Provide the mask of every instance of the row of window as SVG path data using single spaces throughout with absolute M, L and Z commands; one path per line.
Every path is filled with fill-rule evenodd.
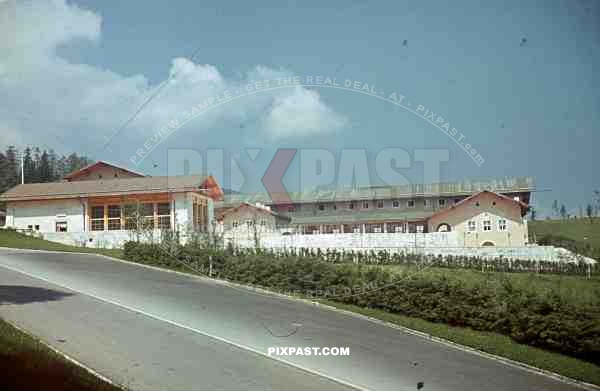
M 258 225 L 262 226 L 266 226 L 266 221 L 263 219 L 258 220 L 260 221 L 250 220 L 246 220 L 245 223 L 248 228 L 250 228 L 258 224 Z M 233 228 L 237 228 L 241 225 L 240 224 L 237 220 L 232 222 L 232 226 Z
M 421 224 L 410 224 L 407 230 L 404 224 L 400 223 L 398 224 L 388 223 L 386 229 L 386 233 L 421 233 L 425 232 L 425 226 Z M 320 226 L 303 226 L 303 232 L 306 233 L 318 234 L 320 233 L 337 234 L 342 233 L 339 225 L 334 226 L 324 225 L 322 232 Z M 383 233 L 384 229 L 383 224 L 366 224 L 364 227 L 366 233 Z M 344 233 L 354 233 L 358 234 L 362 233 L 362 229 L 361 225 L 352 225 L 348 226 L 344 226 Z
M 348 204 L 348 209 L 358 209 L 359 204 L 362 209 L 369 209 L 370 205 L 370 201 L 364 200 L 359 203 L 354 201 L 353 201 Z M 423 206 L 426 208 L 431 208 L 433 205 L 433 199 L 423 199 Z M 375 200 L 375 209 L 384 209 L 384 200 Z M 437 205 L 441 208 L 446 207 L 447 203 L 447 199 L 437 199 Z M 416 205 L 416 201 L 411 199 L 406 201 L 406 206 L 409 208 L 414 208 Z M 401 200 L 392 200 L 392 208 L 399 208 L 401 204 Z M 323 204 L 319 204 L 316 208 L 320 211 L 324 211 L 327 205 Z M 333 211 L 337 209 L 337 206 L 335 203 L 332 207 Z M 289 208 L 288 212 L 291 212 L 295 209 Z M 459 199 L 455 199 L 455 203 L 459 202 Z
M 119 230 L 125 229 L 130 230 L 134 230 L 141 227 L 149 229 L 171 229 L 171 216 L 169 203 L 160 203 L 156 204 L 157 215 L 157 224 L 155 225 L 154 212 L 155 208 L 155 204 L 151 203 L 144 203 L 129 207 L 118 205 L 109 205 L 95 206 L 91 207 L 90 220 L 90 231 Z
M 497 222 L 496 227 L 499 232 L 507 231 L 507 219 L 498 219 Z M 492 231 L 492 220 L 488 219 L 483 220 L 481 225 L 482 231 L 487 232 Z M 477 221 L 473 220 L 469 220 L 467 230 L 471 232 L 477 231 L 478 226 Z

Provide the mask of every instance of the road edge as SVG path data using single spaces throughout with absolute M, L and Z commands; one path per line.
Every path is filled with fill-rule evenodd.
M 490 353 L 423 332 L 383 320 L 318 302 L 282 294 L 254 285 L 251 289 L 257 291 L 262 296 L 285 299 L 314 306 L 345 315 L 365 320 L 388 327 L 450 347 L 498 362 L 536 374 L 590 391 L 600 391 L 600 386 L 579 380 L 501 356 Z M 23 249 L 0 247 L 0 249 L 25 251 L 30 252 L 38 252 L 86 255 L 92 255 L 114 261 L 162 272 L 172 273 L 206 282 L 211 282 L 253 294 L 257 294 L 246 285 L 226 280 L 217 279 L 206 276 L 178 271 L 112 257 L 104 254 L 79 252 L 69 252 L 49 250 Z
M 126 389 L 124 386 L 103 375 L 85 364 L 68 355 L 27 330 L 11 321 L 2 317 L 2 320 L 10 325 L 22 333 L 33 339 L 37 342 L 43 345 L 50 350 L 59 355 L 69 362 L 83 369 L 95 377 L 115 387 L 117 387 L 125 391 Z

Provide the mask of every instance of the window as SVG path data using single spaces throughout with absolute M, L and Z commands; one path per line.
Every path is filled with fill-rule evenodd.
M 400 204 L 399 200 L 393 200 L 392 204 L 393 208 L 399 208 Z
M 362 202 L 362 208 L 364 209 L 368 209 L 369 207 L 369 202 L 365 200 L 363 201 Z
M 67 232 L 67 222 L 65 221 L 57 221 L 55 227 L 55 231 L 58 232 Z
M 318 207 L 319 210 L 322 211 L 326 208 L 324 206 L 323 204 L 319 204 Z
M 446 205 L 446 200 L 444 199 L 439 199 L 438 202 L 438 206 L 441 207 L 445 207 Z
M 246 224 L 248 228 L 250 228 L 254 226 L 254 221 L 250 220 L 246 220 Z
M 410 208 L 414 208 L 415 206 L 415 201 L 413 200 L 408 200 L 407 202 L 407 206 Z
M 131 212 L 126 213 L 126 229 L 133 230 L 150 229 L 154 229 L 154 205 L 151 203 L 147 203 L 145 204 L 136 204 L 131 207 Z
M 376 207 L 379 209 L 383 209 L 384 207 L 384 201 L 382 200 L 378 200 L 376 204 Z
M 472 220 L 471 220 L 469 221 L 468 222 L 468 231 L 472 232 L 477 230 L 476 229 L 477 225 L 476 226 L 476 221 Z
M 32 231 L 33 229 L 33 225 L 28 225 L 27 228 L 28 231 Z
M 104 229 L 104 206 L 93 206 L 91 209 L 91 230 L 94 231 L 103 231 Z
M 294 208 L 292 207 L 288 207 L 288 213 L 293 213 L 294 212 Z
M 397 233 L 402 233 L 403 231 L 403 227 L 400 225 L 396 225 L 394 228 L 394 232 Z
M 160 203 L 157 205 L 158 223 L 158 228 L 162 230 L 167 230 L 171 228 L 171 218 L 170 203 Z
M 239 226 L 239 222 L 237 220 L 232 222 L 232 226 L 233 228 L 237 228 Z
M 373 225 L 372 228 L 372 232 L 377 233 L 381 233 L 382 231 L 382 226 L 378 224 L 377 225 Z
M 38 231 L 40 230 L 40 225 L 35 225 L 35 230 Z
M 349 207 L 349 209 L 355 209 L 355 204 L 354 202 L 350 202 Z
M 109 205 L 108 208 L 108 230 L 120 230 L 121 228 L 121 209 L 120 205 Z
M 491 231 L 491 221 L 489 220 L 484 220 L 483 223 L 483 231 Z
M 429 199 L 425 199 L 423 200 L 424 202 L 424 207 L 427 208 L 431 208 L 432 204 L 431 200 Z
M 423 233 L 424 231 L 424 226 L 422 225 L 417 225 L 416 229 L 417 233 Z
M 506 231 L 507 229 L 507 223 L 506 219 L 499 219 L 498 222 L 498 231 Z
M 357 226 L 353 227 L 353 233 L 361 233 L 361 228 Z

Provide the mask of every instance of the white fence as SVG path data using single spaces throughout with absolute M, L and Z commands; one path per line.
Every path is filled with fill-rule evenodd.
M 433 233 L 364 233 L 318 234 L 306 235 L 298 234 L 282 235 L 278 233 L 257 233 L 260 248 L 278 249 L 289 248 L 319 248 L 323 250 L 332 249 L 356 250 L 363 249 L 415 248 L 436 247 L 463 247 L 463 242 L 455 232 L 437 232 Z M 252 232 L 244 233 L 224 234 L 226 242 L 232 242 L 234 247 L 249 248 L 256 246 L 256 241 Z
M 258 233 L 258 244 L 260 248 L 273 250 L 298 249 L 304 248 L 313 249 L 363 252 L 384 250 L 390 253 L 396 253 L 451 256 L 473 256 L 489 259 L 510 259 L 566 262 L 583 261 L 587 263 L 596 263 L 595 260 L 577 255 L 567 250 L 551 246 L 541 246 L 533 245 L 518 247 L 464 247 L 464 243 L 456 232 L 414 233 L 376 233 L 356 234 L 352 233 L 303 235 L 299 234 L 283 235 L 279 233 L 271 232 L 267 233 Z M 149 241 L 149 233 L 145 232 L 138 237 L 131 231 L 93 231 L 91 232 L 73 232 L 43 233 L 44 239 L 69 245 L 99 248 L 120 248 L 127 240 Z M 238 248 L 255 248 L 257 243 L 252 232 L 246 233 L 224 234 L 225 244 L 231 243 Z M 158 230 L 152 231 L 153 241 L 159 241 L 162 233 Z
M 329 250 L 363 252 L 384 250 L 390 253 L 395 253 L 471 257 L 478 257 L 491 260 L 500 258 L 518 260 L 569 262 L 583 261 L 587 263 L 596 263 L 595 260 L 578 255 L 564 249 L 551 246 L 544 246 L 532 245 L 517 247 L 465 247 L 462 238 L 455 232 L 413 233 L 374 233 L 356 234 L 352 233 L 300 235 L 300 234 L 283 235 L 276 233 L 257 233 L 258 243 L 252 232 L 247 233 L 224 234 L 225 244 L 231 243 L 235 248 L 255 248 L 257 244 L 260 248 L 273 250 L 298 249 L 304 248 L 325 251 Z

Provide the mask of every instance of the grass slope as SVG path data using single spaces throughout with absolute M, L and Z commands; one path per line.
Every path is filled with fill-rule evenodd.
M 545 235 L 556 235 L 580 242 L 585 242 L 595 248 L 600 248 L 600 218 L 594 218 L 591 220 L 587 218 L 577 218 L 579 219 L 557 220 L 546 220 L 532 221 L 528 222 L 529 232 L 530 236 L 534 235 L 538 239 Z
M 50 349 L 42 343 L 15 328 L 0 318 L 0 372 L 4 375 L 0 376 L 0 389 L 14 391 L 47 390 L 75 391 L 79 390 L 90 391 L 122 391 L 117 387 L 109 384 L 94 376 L 84 369 L 68 361 Z
M 101 249 L 72 246 L 62 244 L 48 241 L 38 238 L 20 233 L 13 230 L 3 229 L 5 230 L 0 230 L 0 247 L 43 250 L 71 252 L 97 253 L 119 258 L 122 257 L 122 251 L 119 249 Z

